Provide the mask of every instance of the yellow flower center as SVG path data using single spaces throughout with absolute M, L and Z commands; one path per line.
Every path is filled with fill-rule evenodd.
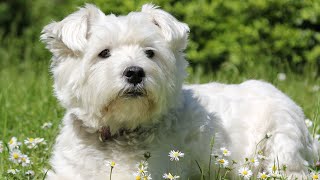
M 168 177 L 169 179 L 173 179 L 174 178 L 172 174 L 170 173 L 169 172 Z
M 225 160 L 223 159 L 219 159 L 221 160 L 218 160 L 220 164 L 224 164 L 225 162 Z
M 111 167 L 114 167 L 116 164 L 113 160 L 110 164 Z
M 178 157 L 179 155 L 179 153 L 178 152 L 174 152 L 173 155 L 174 157 Z
M 316 174 L 311 177 L 314 179 L 319 179 L 318 174 L 317 176 Z
M 13 144 L 14 142 L 12 138 L 9 142 L 9 144 Z
M 29 142 L 32 143 L 34 140 L 34 138 L 29 138 Z
M 148 180 L 147 177 L 144 177 L 143 180 Z
M 245 169 L 242 174 L 245 175 L 249 174 L 248 173 Z
M 267 177 L 267 175 L 266 174 L 262 174 L 261 177 L 261 179 L 266 179 Z
M 19 154 L 17 153 L 13 153 L 13 157 L 14 159 L 18 159 L 19 158 Z
M 272 170 L 274 173 L 277 169 L 277 168 L 274 164 L 274 166 L 272 166 Z
M 254 163 L 255 163 L 255 159 L 251 159 L 251 162 Z
M 25 159 L 24 157 L 20 159 L 24 162 L 26 162 L 26 158 Z
M 136 177 L 136 180 L 141 180 L 141 178 L 138 174 Z
M 229 151 L 225 150 L 224 149 L 223 154 L 227 154 L 228 152 Z

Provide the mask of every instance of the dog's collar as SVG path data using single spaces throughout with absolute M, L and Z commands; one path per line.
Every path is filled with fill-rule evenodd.
M 116 133 L 113 135 L 111 134 L 110 127 L 105 126 L 101 127 L 98 131 L 99 135 L 99 139 L 101 142 L 105 142 L 109 140 L 115 139 L 122 136 L 127 135 L 134 133 L 138 133 L 143 131 L 140 130 L 143 129 L 139 127 L 133 130 L 121 129 Z

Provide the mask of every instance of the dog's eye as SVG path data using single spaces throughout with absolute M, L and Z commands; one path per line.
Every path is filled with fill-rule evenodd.
M 104 49 L 104 50 L 100 52 L 98 56 L 101 58 L 107 58 L 111 56 L 110 51 L 109 49 Z
M 145 50 L 145 53 L 148 58 L 153 58 L 154 56 L 154 51 L 149 49 L 150 50 Z

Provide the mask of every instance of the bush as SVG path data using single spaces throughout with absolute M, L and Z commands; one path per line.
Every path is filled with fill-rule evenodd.
M 247 66 L 254 66 L 262 62 L 276 67 L 284 65 L 288 65 L 295 70 L 301 71 L 306 64 L 318 67 L 319 72 L 320 60 L 320 26 L 319 22 L 320 14 L 320 1 L 284 0 L 249 0 L 243 1 L 231 0 L 225 1 L 217 0 L 213 1 L 205 0 L 193 1 L 181 0 L 154 0 L 155 4 L 170 12 L 180 20 L 189 24 L 191 30 L 189 47 L 186 52 L 192 66 L 200 65 L 209 70 L 216 69 L 224 65 L 234 65 L 240 69 Z M 30 53 L 37 60 L 48 60 L 42 58 L 48 55 L 38 40 L 42 27 L 52 19 L 59 20 L 75 10 L 77 6 L 83 5 L 86 1 L 58 0 L 47 1 L 35 0 L 18 0 L 0 2 L 0 40 L 5 42 L 0 45 L 0 55 L 9 61 L 10 54 L 6 54 L 9 47 L 18 47 L 21 54 Z M 105 13 L 124 14 L 134 10 L 138 10 L 145 1 L 98 0 L 94 1 Z M 8 44 L 16 41 L 15 38 L 25 39 L 22 43 L 17 42 L 13 45 Z M 29 45 L 36 47 L 31 50 L 26 50 Z M 20 57 L 20 62 L 25 57 Z

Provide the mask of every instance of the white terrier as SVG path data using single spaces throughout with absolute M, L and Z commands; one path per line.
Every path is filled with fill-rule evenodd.
M 304 115 L 300 107 L 273 86 L 267 83 L 253 80 L 237 85 L 229 85 L 214 83 L 199 85 L 182 85 L 185 77 L 187 64 L 183 51 L 186 47 L 189 29 L 187 25 L 178 21 L 168 13 L 152 5 L 148 4 L 143 6 L 141 12 L 132 12 L 125 16 L 106 15 L 93 5 L 87 5 L 59 22 L 53 22 L 43 29 L 41 39 L 52 53 L 52 67 L 55 94 L 67 111 L 63 121 L 63 126 L 55 144 L 51 161 L 53 170 L 48 173 L 48 179 L 75 179 L 79 180 L 96 179 L 108 179 L 111 168 L 105 165 L 105 161 L 115 161 L 116 165 L 112 170 L 112 180 L 135 179 L 134 173 L 138 170 L 136 164 L 145 158 L 144 153 L 150 153 L 148 170 L 144 175 L 157 179 L 162 179 L 163 174 L 172 171 L 177 172 L 181 179 L 201 179 L 197 162 L 204 172 L 208 172 L 209 158 L 213 152 L 219 153 L 221 146 L 230 150 L 229 165 L 231 165 L 231 159 L 238 160 L 238 166 L 246 158 L 254 158 L 260 150 L 268 159 L 259 162 L 259 166 L 251 169 L 254 174 L 268 170 L 274 163 L 287 166 L 286 175 L 302 177 L 308 173 L 308 168 L 317 158 L 317 145 L 310 136 L 304 121 Z M 178 170 L 168 156 L 169 150 L 180 150 L 186 154 L 178 163 Z M 215 141 L 213 150 L 209 147 L 212 137 Z M 234 174 L 230 178 L 235 177 L 239 170 L 235 169 Z

